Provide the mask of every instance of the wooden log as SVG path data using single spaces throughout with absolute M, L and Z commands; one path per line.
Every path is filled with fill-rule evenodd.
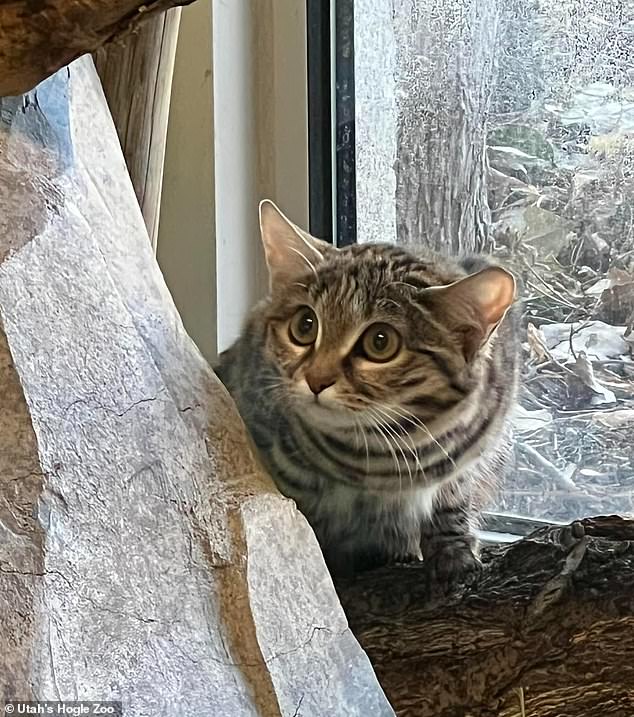
M 0 3 L 0 96 L 18 95 L 33 89 L 38 83 L 82 54 L 95 51 L 103 44 L 138 25 L 141 21 L 171 7 L 189 4 L 192 0 L 94 0 L 48 0 L 44 3 L 31 0 L 14 0 Z
M 180 22 L 181 8 L 174 8 L 164 13 L 155 14 L 132 33 L 99 49 L 95 54 L 95 63 L 116 128 L 136 195 L 140 205 L 152 246 L 156 249 L 171 90 L 175 56 Z
M 258 467 L 249 450 L 243 426 L 228 395 L 185 332 L 155 260 L 96 72 L 88 56 L 65 68 L 25 97 L 0 100 L 0 693 L 3 699 L 123 700 L 127 716 L 291 717 L 295 715 L 394 715 L 365 656 L 349 629 L 312 531 L 291 502 L 282 498 Z
M 398 715 L 412 717 L 591 717 L 610 715 L 624 717 L 634 714 L 634 536 L 634 521 L 613 516 L 589 519 L 561 528 L 541 529 L 522 541 L 487 552 L 484 571 L 445 600 L 432 597 L 420 566 L 384 568 L 337 587 L 352 629 L 372 660 L 380 680 Z

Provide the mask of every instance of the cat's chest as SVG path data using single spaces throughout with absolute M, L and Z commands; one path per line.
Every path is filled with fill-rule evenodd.
M 416 524 L 432 516 L 434 508 L 434 501 L 439 488 L 438 484 L 393 490 L 377 491 L 369 491 L 362 486 L 354 487 L 344 484 L 331 485 L 313 500 L 314 506 L 319 512 L 324 511 L 330 514 L 337 514 L 345 521 L 361 520 L 370 522 L 391 521 L 406 522 L 411 521 Z
M 380 490 L 370 490 L 361 483 L 357 485 L 329 480 L 308 480 L 302 483 L 294 482 L 290 484 L 273 468 L 272 473 L 275 481 L 282 492 L 293 499 L 318 532 L 322 531 L 333 537 L 358 536 L 385 542 L 387 534 L 417 534 L 421 523 L 430 520 L 434 510 L 434 503 L 440 484 Z
M 375 550 L 393 555 L 408 555 L 417 553 L 420 536 L 421 525 L 431 520 L 434 508 L 434 500 L 439 486 L 409 489 L 398 492 L 387 491 L 378 493 L 352 487 L 344 484 L 331 485 L 320 494 L 304 493 L 295 497 L 298 506 L 310 522 L 322 545 L 337 545 L 337 552 L 360 552 Z

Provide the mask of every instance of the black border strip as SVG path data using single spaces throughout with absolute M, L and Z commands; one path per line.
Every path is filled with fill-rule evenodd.
M 354 0 L 307 0 L 308 124 L 309 196 L 309 227 L 312 234 L 333 243 L 333 223 L 336 227 L 336 246 L 346 246 L 357 242 L 356 186 L 355 91 L 354 60 Z M 331 16 L 334 23 L 335 97 L 332 96 L 332 75 Z M 333 168 L 333 102 L 335 109 L 335 165 Z M 336 222 L 333 222 L 333 187 L 335 188 Z
M 354 48 L 354 0 L 335 0 L 336 42 L 335 54 L 336 62 L 336 151 L 337 245 L 343 247 L 357 242 L 356 182 L 355 99 Z
M 309 229 L 311 234 L 332 243 L 333 211 L 332 202 L 333 170 L 332 163 L 331 47 L 330 0 L 307 0 L 307 33 L 308 145 L 309 175 Z

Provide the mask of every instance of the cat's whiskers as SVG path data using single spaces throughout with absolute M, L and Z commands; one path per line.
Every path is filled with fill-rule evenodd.
M 411 488 L 414 484 L 410 465 L 400 444 L 398 435 L 384 419 L 379 411 L 374 408 L 367 408 L 371 416 L 374 416 L 377 427 L 381 427 L 381 431 L 389 441 L 390 435 L 394 440 L 394 445 L 401 455 L 408 471 Z M 398 470 L 400 491 L 402 494 L 402 472 L 400 462 L 393 449 L 392 452 Z M 383 432 L 383 431 L 387 431 L 387 435 Z
M 440 450 L 443 454 L 450 462 L 455 470 L 457 467 L 455 461 L 445 448 L 433 434 L 424 422 L 413 413 L 402 407 L 400 407 L 400 411 L 394 407 L 381 404 L 387 410 L 391 411 L 401 418 L 408 421 L 414 425 L 420 427 L 428 436 L 431 440 Z
M 402 432 L 401 441 L 404 441 L 405 437 L 407 438 L 411 447 L 410 451 L 416 463 L 417 471 L 421 473 L 424 478 L 425 476 L 425 471 L 420 461 L 420 457 L 418 453 L 418 450 L 411 435 L 398 423 L 397 424 Z M 388 413 L 392 411 L 391 407 L 386 404 L 380 403 L 375 403 L 375 409 L 384 411 L 390 422 L 394 420 Z
M 374 404 L 373 410 L 378 412 L 386 418 L 388 422 L 384 421 L 382 423 L 383 427 L 395 438 L 397 446 L 402 455 L 408 471 L 410 480 L 410 486 L 413 487 L 414 483 L 410 464 L 399 444 L 402 444 L 405 449 L 411 454 L 417 464 L 418 468 L 420 468 L 420 464 L 418 454 L 413 443 L 411 443 L 411 446 L 406 444 L 402 436 L 392 427 L 391 423 L 392 419 L 389 414 L 381 409 L 378 404 Z
M 396 454 L 388 436 L 383 430 L 379 422 L 375 416 L 371 415 L 365 415 L 364 418 L 368 419 L 370 429 L 376 430 L 383 439 L 391 455 L 398 473 L 399 485 L 399 493 L 402 493 L 402 470 Z
M 286 381 L 284 379 L 271 377 L 270 379 L 262 381 L 261 386 L 263 390 L 269 393 L 274 400 L 281 400 L 283 403 L 285 398 L 290 394 L 292 395 L 292 391 L 289 391 Z
M 353 417 L 353 421 L 355 429 L 355 437 L 358 441 L 358 437 L 359 433 L 363 439 L 365 445 L 366 457 L 366 468 L 365 472 L 366 476 L 369 475 L 369 447 L 364 429 L 359 417 L 356 413 Z M 360 441 L 357 446 L 360 447 Z

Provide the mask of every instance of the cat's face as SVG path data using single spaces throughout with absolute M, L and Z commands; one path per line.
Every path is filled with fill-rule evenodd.
M 430 413 L 449 407 L 463 397 L 454 380 L 465 360 L 451 334 L 438 323 L 443 319 L 417 300 L 417 293 L 404 284 L 408 274 L 393 261 L 400 253 L 391 247 L 365 247 L 326 251 L 327 257 L 297 283 L 273 285 L 270 307 L 267 313 L 266 353 L 279 370 L 286 390 L 291 397 L 305 404 L 308 411 L 347 409 L 355 411 L 389 411 L 396 407 L 421 414 L 426 402 Z
M 265 353 L 280 373 L 280 384 L 275 388 L 318 420 L 337 420 L 337 415 L 354 412 L 391 422 L 407 422 L 408 417 L 432 418 L 456 405 L 469 391 L 469 368 L 476 364 L 490 334 L 512 301 L 513 281 L 505 271 L 494 268 L 468 279 L 454 263 L 437 259 L 420 260 L 392 245 L 360 245 L 337 250 L 300 232 L 271 206 L 262 216 L 263 237 L 271 276 L 271 296 L 262 317 L 266 324 Z

